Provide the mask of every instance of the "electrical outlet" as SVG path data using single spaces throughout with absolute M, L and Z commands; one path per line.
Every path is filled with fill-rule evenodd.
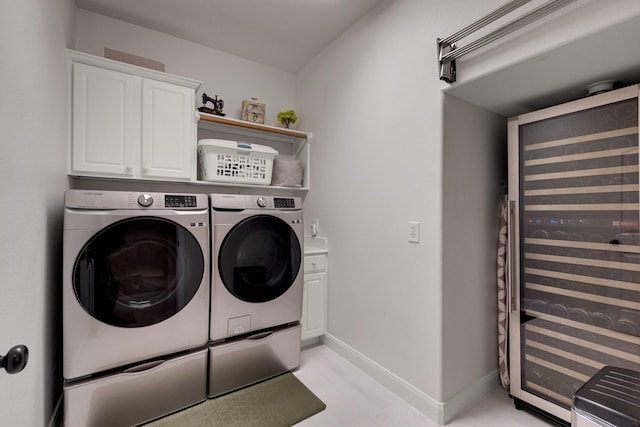
M 407 224 L 409 224 L 409 242 L 413 242 L 418 243 L 420 240 L 420 223 L 415 221 L 411 221 Z
M 313 219 L 310 227 L 311 231 L 311 235 L 315 237 L 319 232 L 319 220 L 317 219 Z

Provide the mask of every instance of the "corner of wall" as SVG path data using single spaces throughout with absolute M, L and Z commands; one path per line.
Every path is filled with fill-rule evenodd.
M 452 421 L 470 407 L 495 390 L 500 387 L 499 374 L 496 370 L 468 387 L 446 402 L 442 406 L 439 422 L 442 424 L 446 424 Z
M 459 393 L 447 402 L 438 402 L 401 378 L 386 369 L 331 334 L 326 334 L 321 338 L 322 343 L 346 359 L 402 399 L 432 420 L 440 424 L 446 424 L 454 419 L 472 405 L 495 390 L 500 386 L 499 377 L 497 370 L 486 376 Z

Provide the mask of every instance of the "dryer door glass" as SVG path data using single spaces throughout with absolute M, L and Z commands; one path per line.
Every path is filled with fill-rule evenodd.
M 300 243 L 293 229 L 284 221 L 276 217 L 265 215 L 257 215 L 245 219 L 230 230 L 221 244 L 218 257 L 218 268 L 222 281 L 227 289 L 236 297 L 247 302 L 264 302 L 274 300 L 286 292 L 294 282 L 300 270 L 302 257 Z
M 136 217 L 123 220 L 110 225 L 97 234 L 85 245 L 75 263 L 73 273 L 73 284 L 76 297 L 86 311 L 95 318 L 110 325 L 133 328 L 151 325 L 162 321 L 174 315 L 187 305 L 199 288 L 204 272 L 204 260 L 202 251 L 196 239 L 188 230 L 169 220 L 153 217 Z

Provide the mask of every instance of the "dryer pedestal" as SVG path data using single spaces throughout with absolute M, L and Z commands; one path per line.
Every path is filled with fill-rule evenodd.
M 209 347 L 209 387 L 208 396 L 212 398 L 244 387 L 297 368 L 300 364 L 300 346 L 301 328 L 299 324 L 271 329 L 220 343 L 214 344 Z

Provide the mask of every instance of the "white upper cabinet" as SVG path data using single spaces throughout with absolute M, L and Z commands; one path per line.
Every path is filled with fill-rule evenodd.
M 196 137 L 197 117 L 195 113 L 195 92 L 200 82 L 77 52 L 69 51 L 70 65 L 70 158 L 68 174 L 76 176 L 83 176 L 178 181 L 196 181 Z
M 140 79 L 130 75 L 83 64 L 73 64 L 72 95 L 72 127 L 71 136 L 72 152 L 71 173 L 76 174 L 86 173 L 113 176 L 133 176 L 137 171 L 136 164 L 140 163 L 140 156 L 135 146 L 139 146 L 141 116 L 139 107 L 141 98 Z
M 195 148 L 196 116 L 194 110 L 194 90 L 167 83 L 146 79 L 142 83 L 142 174 L 142 178 L 157 179 L 169 178 L 177 180 L 184 179 L 195 180 Z

